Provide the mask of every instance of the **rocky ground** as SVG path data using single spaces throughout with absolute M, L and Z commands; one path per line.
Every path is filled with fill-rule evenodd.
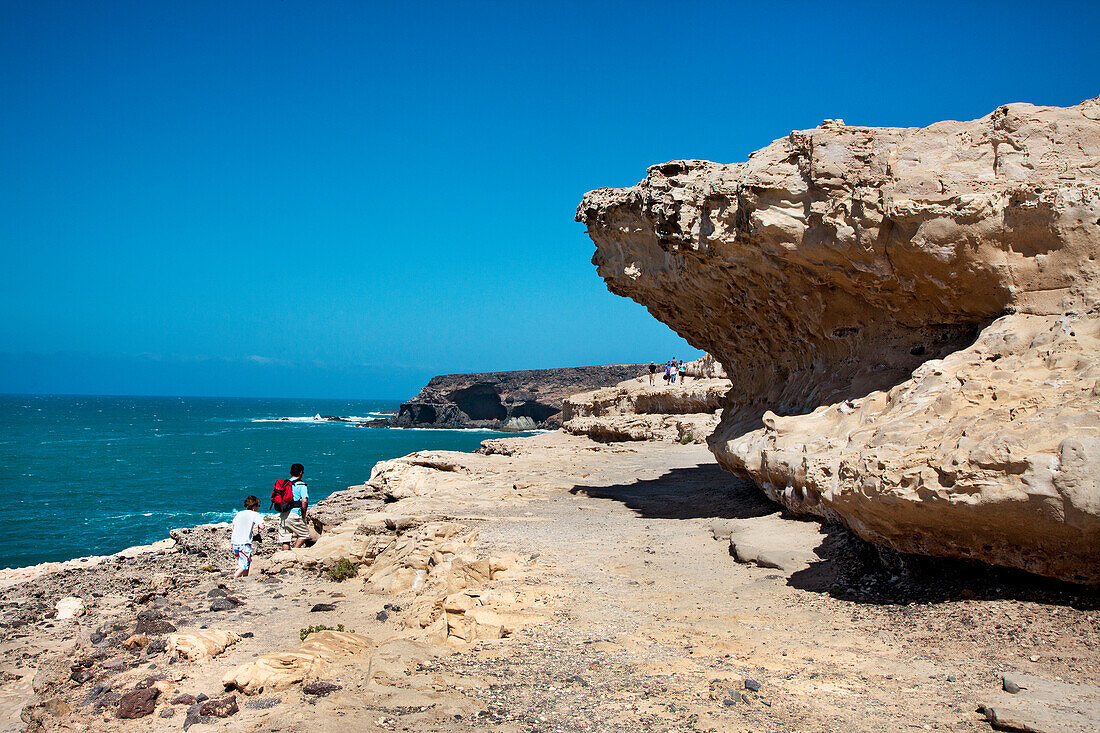
M 720 470 L 704 446 L 667 442 L 601 443 L 559 432 L 487 443 L 479 455 L 428 451 L 378 465 L 370 482 L 322 502 L 327 531 L 311 549 L 276 553 L 272 536 L 261 545 L 253 578 L 231 581 L 225 526 L 174 532 L 175 544 L 82 566 L 23 573 L 0 591 L 0 730 L 120 730 L 138 724 L 146 729 L 494 731 L 805 731 L 989 730 L 988 717 L 1043 731 L 1084 731 L 1100 727 L 1100 599 L 1094 591 L 1014 572 L 879 552 L 837 527 L 790 518 L 752 486 Z M 350 559 L 357 575 L 336 583 L 327 572 L 341 559 Z M 83 606 L 72 619 L 58 619 L 58 601 L 78 597 Z M 345 631 L 308 633 L 317 624 Z

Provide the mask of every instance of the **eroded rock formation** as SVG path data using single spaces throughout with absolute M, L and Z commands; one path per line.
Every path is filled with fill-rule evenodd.
M 515 431 L 559 427 L 563 399 L 569 395 L 611 385 L 644 374 L 647 365 L 625 364 L 498 372 L 442 375 L 433 377 L 415 398 L 402 404 L 397 416 L 391 420 L 371 422 L 369 427 L 420 427 L 453 428 L 485 427 Z
M 647 378 L 624 381 L 615 386 L 574 395 L 564 401 L 562 415 L 563 429 L 575 435 L 586 435 L 600 442 L 658 440 L 702 443 L 713 431 L 719 422 L 722 400 L 732 385 L 727 379 L 689 377 L 686 381 L 668 385 L 658 375 L 654 385 L 649 385 Z M 720 365 L 691 361 L 697 373 L 704 371 L 711 373 L 721 369 Z
M 628 189 L 599 189 L 586 195 L 577 212 L 598 247 L 593 260 L 611 291 L 638 301 L 694 345 L 718 357 L 734 384 L 710 446 L 724 467 L 755 480 L 772 496 L 796 510 L 839 518 L 867 539 L 904 551 L 973 558 L 1079 582 L 1100 583 L 1100 310 L 1100 104 L 1100 98 L 1066 109 L 1013 103 L 973 122 L 942 122 L 923 129 L 847 127 L 840 120 L 792 133 L 734 165 L 681 160 L 650 168 L 646 180 Z

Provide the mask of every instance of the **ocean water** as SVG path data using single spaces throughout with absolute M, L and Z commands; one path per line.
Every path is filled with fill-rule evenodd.
M 303 463 L 312 502 L 350 485 L 365 483 L 375 462 L 426 449 L 474 451 L 484 439 L 502 434 L 489 431 L 372 429 L 318 419 L 319 415 L 352 416 L 368 422 L 398 408 L 397 402 L 370 400 L 333 400 L 0 395 L 0 461 L 7 473 L 2 483 L 7 530 L 0 533 L 0 567 L 15 567 L 94 554 L 106 554 L 167 538 L 169 528 L 229 520 L 249 493 L 261 498 L 261 511 L 267 512 L 273 481 L 287 474 L 291 462 Z

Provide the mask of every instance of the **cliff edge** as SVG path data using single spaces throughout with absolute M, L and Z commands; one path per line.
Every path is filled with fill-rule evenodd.
M 828 120 L 813 130 L 795 131 L 736 164 L 679 160 L 650 168 L 644 181 L 627 189 L 599 189 L 586 195 L 576 213 L 597 246 L 593 261 L 611 292 L 635 299 L 693 344 L 718 358 L 734 384 L 710 445 L 722 466 L 753 481 L 792 510 L 840 519 L 863 538 L 905 552 L 971 558 L 1083 583 L 1100 583 L 1100 265 L 1100 97 L 1069 108 L 1009 104 L 976 121 L 943 121 L 926 128 L 869 128 Z
M 415 398 L 402 404 L 396 418 L 371 423 L 369 427 L 411 427 L 462 428 L 483 427 L 511 431 L 559 427 L 563 400 L 570 395 L 612 385 L 642 375 L 648 366 L 640 364 L 622 364 L 497 372 L 441 375 L 433 377 Z

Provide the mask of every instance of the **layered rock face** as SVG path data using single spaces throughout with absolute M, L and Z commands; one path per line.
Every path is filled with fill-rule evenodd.
M 902 551 L 974 558 L 1079 582 L 1100 583 L 1100 310 L 1100 99 L 1067 108 L 1009 104 L 976 121 L 940 123 L 921 129 L 848 127 L 836 120 L 776 141 L 738 165 L 684 160 L 652 167 L 644 181 L 628 189 L 600 189 L 586 195 L 577 212 L 598 247 L 593 260 L 611 291 L 637 300 L 694 345 L 718 357 L 734 384 L 711 446 L 723 466 L 758 482 L 770 495 L 796 510 L 839 518 L 865 538 Z
M 685 382 L 667 385 L 658 377 L 653 385 L 648 385 L 648 378 L 629 380 L 615 386 L 578 394 L 565 399 L 562 412 L 563 429 L 571 434 L 586 435 L 601 442 L 659 440 L 702 443 L 714 430 L 719 421 L 722 401 L 731 386 L 729 380 L 713 378 L 689 378 Z M 698 367 L 703 360 L 691 363 Z M 710 364 L 710 372 L 718 365 Z
M 426 427 L 449 428 L 485 427 L 507 430 L 525 430 L 559 426 L 563 399 L 569 395 L 611 385 L 641 375 L 648 366 L 637 364 L 626 364 L 499 372 L 444 375 L 433 377 L 414 399 L 402 404 L 398 415 L 391 420 L 372 422 L 370 427 Z

